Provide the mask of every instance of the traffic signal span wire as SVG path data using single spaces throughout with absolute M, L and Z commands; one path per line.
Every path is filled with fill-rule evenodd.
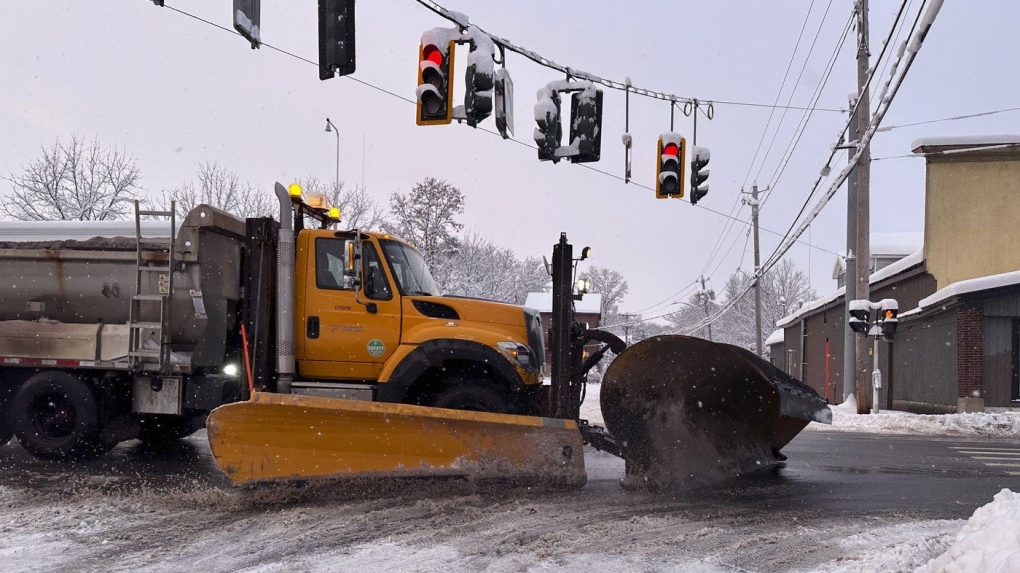
M 693 103 L 696 99 L 700 102 L 726 105 L 780 109 L 788 109 L 803 110 L 808 108 L 799 106 L 780 106 L 761 103 L 688 97 L 636 87 L 629 83 L 600 77 L 596 75 L 559 64 L 533 51 L 517 45 L 506 39 L 487 32 L 476 25 L 472 24 L 482 32 L 490 36 L 493 42 L 542 66 L 559 71 L 576 79 L 591 81 L 615 90 L 625 91 L 649 98 L 672 102 Z M 415 0 L 420 4 L 447 20 L 462 27 L 467 26 L 461 14 L 450 11 L 432 0 Z M 844 113 L 847 111 L 831 108 L 816 108 L 817 111 Z

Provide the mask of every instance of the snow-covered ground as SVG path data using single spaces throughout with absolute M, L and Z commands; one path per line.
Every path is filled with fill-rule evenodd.
M 877 415 L 871 414 L 860 415 L 856 413 L 856 405 L 852 398 L 839 405 L 831 407 L 833 414 L 833 423 L 829 425 L 812 422 L 806 429 L 820 431 L 842 431 L 910 435 L 988 437 L 1001 438 L 1020 438 L 1020 412 L 947 414 L 941 415 L 924 415 L 898 411 L 880 411 Z
M 716 503 L 700 497 L 668 497 L 625 492 L 617 485 L 624 469 L 620 460 L 599 452 L 585 451 L 590 483 L 583 489 L 571 492 L 482 490 L 463 484 L 425 482 L 381 485 L 285 487 L 256 490 L 231 488 L 215 480 L 203 436 L 186 439 L 182 449 L 200 468 L 163 476 L 157 459 L 149 473 L 111 471 L 137 457 L 129 445 L 120 447 L 85 474 L 71 466 L 32 461 L 15 443 L 0 448 L 0 571 L 228 571 L 232 573 L 301 571 L 422 572 L 492 571 L 497 572 L 637 571 L 722 572 L 921 572 L 978 571 L 996 573 L 1020 571 L 1020 496 L 1006 489 L 967 520 L 932 519 L 921 513 L 843 513 L 770 505 L 766 513 L 755 503 Z M 836 409 L 836 429 L 886 431 L 875 421 L 916 417 L 894 414 L 859 416 Z M 599 424 L 598 385 L 590 385 L 581 416 Z M 949 427 L 982 427 L 996 424 L 953 422 Z M 899 428 L 925 428 L 924 423 L 913 421 Z

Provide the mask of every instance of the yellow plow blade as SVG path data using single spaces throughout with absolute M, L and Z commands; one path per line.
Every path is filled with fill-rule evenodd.
M 575 421 L 433 408 L 400 404 L 366 402 L 307 396 L 255 393 L 250 401 L 224 405 L 212 411 L 207 422 L 209 442 L 217 464 L 235 484 L 269 481 L 332 478 L 457 476 L 475 479 L 492 479 L 542 483 L 563 487 L 581 487 L 586 481 L 581 437 Z

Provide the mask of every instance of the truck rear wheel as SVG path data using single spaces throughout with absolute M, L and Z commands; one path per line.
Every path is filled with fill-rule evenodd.
M 25 449 L 38 458 L 57 461 L 83 459 L 97 455 L 102 451 L 97 447 L 98 409 L 96 399 L 85 383 L 76 377 L 62 372 L 43 372 L 32 377 L 20 388 L 14 397 L 10 410 L 14 432 Z
M 505 399 L 495 390 L 486 385 L 467 382 L 450 386 L 439 394 L 432 405 L 439 408 L 506 414 L 510 411 Z
M 7 388 L 0 388 L 0 447 L 6 445 L 13 436 L 13 431 L 10 413 L 11 391 Z

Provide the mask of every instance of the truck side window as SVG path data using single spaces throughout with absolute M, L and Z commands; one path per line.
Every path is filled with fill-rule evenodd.
M 365 285 L 364 292 L 366 297 L 370 299 L 381 300 L 388 300 L 392 298 L 392 291 L 389 285 L 384 271 L 378 255 L 373 245 L 366 242 L 363 248 Z
M 321 289 L 350 290 L 349 281 L 345 281 L 344 272 L 346 268 L 345 259 L 345 243 L 344 239 L 317 238 L 315 243 L 316 255 L 316 286 Z

